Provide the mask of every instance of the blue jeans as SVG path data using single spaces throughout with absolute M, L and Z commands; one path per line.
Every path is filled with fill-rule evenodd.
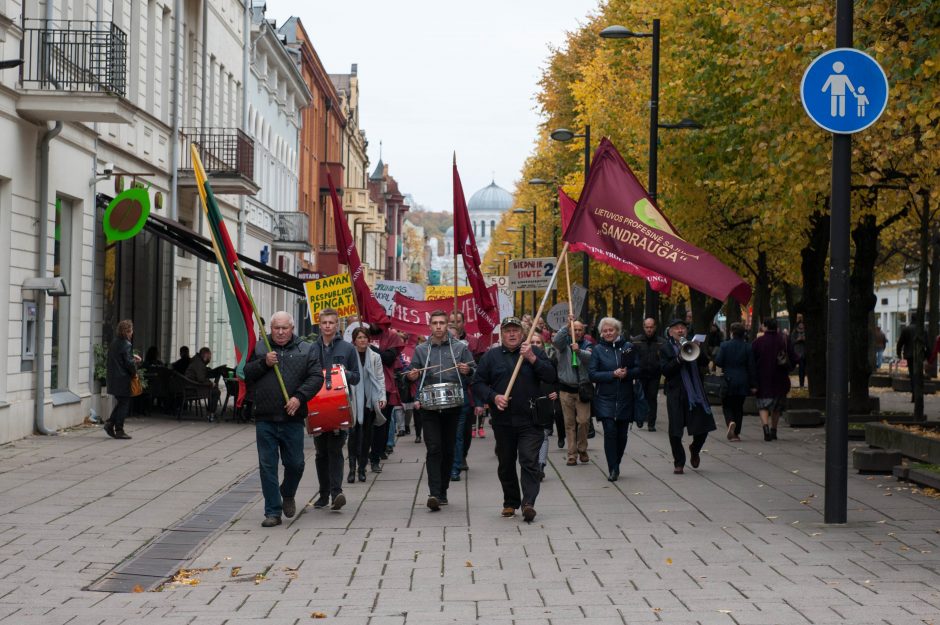
M 391 412 L 391 415 L 388 421 L 389 426 L 388 435 L 386 441 L 386 447 L 391 447 L 392 449 L 395 445 L 398 429 L 399 422 L 402 412 L 402 408 L 399 406 L 394 406 Z
M 256 442 L 258 451 L 261 483 L 265 504 L 265 517 L 272 516 L 280 517 L 282 513 L 282 497 L 294 498 L 305 467 L 304 446 L 304 424 L 299 422 L 280 422 L 256 421 Z M 285 468 L 283 482 L 279 487 L 278 478 L 278 457 Z

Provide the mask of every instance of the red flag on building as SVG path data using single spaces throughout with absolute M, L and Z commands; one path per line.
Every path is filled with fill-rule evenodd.
M 563 236 L 572 249 L 582 249 L 585 244 L 599 250 L 603 257 L 594 256 L 616 267 L 608 258 L 619 258 L 684 283 L 697 290 L 722 301 L 733 295 L 741 303 L 749 302 L 752 288 L 737 274 L 710 254 L 684 241 L 663 213 L 659 210 L 611 142 L 605 137 L 597 148 L 589 175 L 578 203 Z
M 384 308 L 374 297 L 366 281 L 362 264 L 340 202 L 337 195 L 331 176 L 327 172 L 327 178 L 333 207 L 337 249 L 339 263 L 347 265 L 353 286 L 361 319 L 368 324 L 389 327 L 390 321 Z
M 569 243 L 569 249 L 573 251 L 581 251 L 585 252 L 595 259 L 605 263 L 621 271 L 642 277 L 649 283 L 652 289 L 665 295 L 669 295 L 671 288 L 671 280 L 664 276 L 623 258 L 613 253 L 581 241 Z M 576 209 L 576 202 L 572 199 L 559 187 L 558 191 L 559 205 L 563 231 L 567 229 L 569 223 Z
M 455 255 L 462 255 L 468 281 L 473 293 L 474 307 L 480 332 L 484 335 L 489 335 L 499 323 L 498 299 L 490 294 L 480 269 L 481 261 L 476 243 L 456 163 L 454 157 L 453 172 L 454 231 Z

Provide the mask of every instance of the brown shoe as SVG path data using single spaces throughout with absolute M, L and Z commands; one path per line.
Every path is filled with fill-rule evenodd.
M 577 459 L 574 457 L 569 457 L 567 461 L 567 466 L 576 466 L 577 464 Z
M 432 495 L 428 497 L 426 505 L 432 512 L 436 512 L 440 510 L 440 502 L 438 498 Z
M 523 520 L 530 524 L 533 521 L 536 515 L 536 509 L 531 505 L 528 504 L 523 506 L 522 513 Z
M 690 445 L 690 463 L 692 467 L 697 469 L 700 464 L 700 454 L 694 450 Z
M 581 463 L 588 463 L 590 460 L 588 454 L 585 452 L 583 452 L 579 454 L 579 459 Z
M 684 472 L 684 470 L 682 466 L 677 466 L 675 467 L 674 468 L 674 474 L 683 474 Z
M 505 507 L 502 509 L 501 516 L 504 518 L 509 518 L 514 517 L 515 513 L 515 509 L 511 507 Z

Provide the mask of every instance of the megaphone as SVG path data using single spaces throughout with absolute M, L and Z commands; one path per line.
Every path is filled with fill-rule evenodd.
M 689 362 L 693 362 L 699 359 L 701 349 L 699 344 L 684 337 L 679 339 L 680 349 L 680 356 L 682 360 Z

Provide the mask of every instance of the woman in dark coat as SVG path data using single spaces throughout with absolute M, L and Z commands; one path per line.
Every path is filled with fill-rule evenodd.
M 124 431 L 124 422 L 129 412 L 132 398 L 130 389 L 131 379 L 136 373 L 140 357 L 132 353 L 133 322 L 129 320 L 123 320 L 117 325 L 116 336 L 110 346 L 108 351 L 106 385 L 109 393 L 115 398 L 116 404 L 109 419 L 105 422 L 105 430 L 110 437 L 120 439 L 128 439 L 132 438 Z
M 675 319 L 668 325 L 668 339 L 660 350 L 662 370 L 665 379 L 664 392 L 666 396 L 669 427 L 669 438 L 674 460 L 674 473 L 683 474 L 686 457 L 682 443 L 683 429 L 694 438 L 689 448 L 692 468 L 698 468 L 700 461 L 700 453 L 709 432 L 717 428 L 703 388 L 697 362 L 683 360 L 680 355 L 681 339 L 685 339 L 687 328 L 686 321 Z
M 763 428 L 764 440 L 769 442 L 777 439 L 777 427 L 781 413 L 786 409 L 786 397 L 791 387 L 790 372 L 799 359 L 786 335 L 779 334 L 776 318 L 769 318 L 764 321 L 765 333 L 754 341 L 752 347 L 755 359 L 757 375 L 757 404 Z M 781 365 L 781 359 L 786 360 Z
M 756 371 L 754 358 L 751 346 L 745 339 L 745 329 L 742 323 L 732 323 L 731 328 L 731 339 L 722 342 L 715 358 L 715 364 L 722 369 L 726 385 L 726 390 L 722 402 L 723 411 L 727 428 L 727 439 L 733 442 L 739 442 L 743 419 L 743 404 L 746 397 L 756 390 Z
M 634 404 L 633 381 L 638 377 L 640 370 L 637 357 L 631 342 L 622 337 L 622 324 L 616 319 L 608 317 L 602 319 L 598 325 L 601 339 L 593 350 L 589 365 L 589 379 L 596 384 L 592 410 L 604 426 L 604 446 L 609 472 L 608 481 L 616 481 L 620 473 L 620 465 L 627 443 L 629 427 L 634 418 Z

